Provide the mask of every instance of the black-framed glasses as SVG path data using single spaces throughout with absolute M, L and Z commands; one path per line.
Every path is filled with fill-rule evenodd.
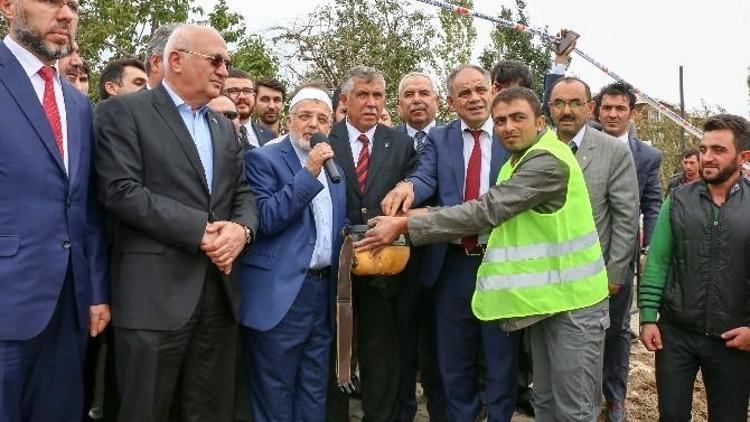
M 218 53 L 211 55 L 201 53 L 190 50 L 181 49 L 177 49 L 177 51 L 189 54 L 200 57 L 210 62 L 215 68 L 219 68 L 222 64 L 226 66 L 227 69 L 231 68 L 231 61 L 227 58 L 225 58 L 222 54 Z
M 233 120 L 239 117 L 238 112 L 229 110 L 227 111 L 220 112 L 228 119 L 231 120 Z
M 238 96 L 241 94 L 243 94 L 248 97 L 253 95 L 255 92 L 254 88 L 244 88 L 232 87 L 234 88 L 229 88 L 224 91 L 226 95 L 232 98 L 240 97 Z

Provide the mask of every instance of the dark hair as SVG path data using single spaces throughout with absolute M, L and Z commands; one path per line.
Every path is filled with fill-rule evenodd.
M 177 23 L 167 23 L 158 27 L 151 35 L 144 54 L 145 71 L 149 76 L 151 72 L 150 58 L 155 55 L 162 58 L 168 40 L 171 34 L 178 25 Z
M 699 158 L 699 151 L 695 149 L 688 149 L 690 150 L 686 150 L 682 155 L 682 158 L 685 159 L 694 156 L 697 158 Z
M 625 82 L 616 82 L 603 87 L 596 97 L 597 101 L 596 108 L 599 109 L 604 95 L 617 96 L 621 95 L 625 96 L 628 100 L 631 112 L 635 109 L 636 100 L 636 96 L 633 92 L 633 87 Z
M 706 120 L 704 124 L 704 132 L 723 130 L 730 130 L 733 134 L 733 140 L 738 152 L 743 151 L 750 150 L 750 122 L 744 118 L 739 116 L 723 113 L 711 117 Z
M 228 72 L 228 78 L 245 79 L 251 79 L 248 73 L 240 69 L 234 68 L 230 68 Z
M 274 78 L 263 78 L 255 81 L 255 91 L 257 96 L 260 87 L 265 87 L 272 90 L 281 92 L 282 102 L 285 101 L 286 95 L 286 88 L 281 82 Z
M 516 100 L 525 100 L 531 107 L 536 118 L 543 115 L 542 105 L 536 94 L 531 89 L 523 87 L 512 87 L 498 92 L 493 99 L 491 107 L 492 109 L 499 103 L 509 103 Z
M 551 96 L 552 92 L 557 85 L 561 83 L 573 83 L 577 82 L 582 84 L 585 89 L 586 101 L 591 101 L 592 97 L 591 92 L 589 85 L 579 78 L 571 76 L 567 76 L 560 78 L 553 82 L 549 89 L 549 96 Z
M 528 66 L 522 62 L 517 60 L 504 60 L 496 63 L 491 72 L 491 79 L 493 83 L 503 86 L 516 82 L 522 87 L 531 88 L 532 82 L 532 75 Z
M 106 64 L 101 73 L 101 77 L 99 83 L 100 98 L 103 100 L 110 97 L 109 93 L 106 91 L 105 86 L 107 82 L 114 82 L 118 85 L 122 85 L 122 76 L 126 67 L 134 67 L 146 72 L 145 67 L 142 62 L 134 58 L 123 58 L 119 59 L 113 60 Z

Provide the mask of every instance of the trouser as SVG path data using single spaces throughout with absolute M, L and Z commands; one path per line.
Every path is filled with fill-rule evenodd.
M 357 338 L 362 400 L 363 422 L 391 422 L 396 419 L 399 409 L 399 389 L 402 363 L 401 340 L 398 325 L 398 299 L 403 289 L 404 274 L 392 277 L 356 277 L 353 282 L 354 307 Z
M 659 322 L 663 349 L 656 353 L 656 375 L 660 420 L 664 422 L 686 422 L 691 420 L 692 397 L 695 378 L 698 370 L 702 373 L 708 404 L 708 421 L 746 421 L 748 416 L 748 400 L 750 396 L 750 353 L 728 348 L 721 338 L 711 337 L 676 326 L 666 322 Z
M 400 408 L 397 421 L 413 421 L 417 411 L 416 390 L 417 374 L 419 373 L 424 392 L 427 399 L 427 410 L 431 421 L 436 422 L 447 421 L 445 399 L 437 363 L 434 298 L 434 289 L 423 285 L 414 277 L 410 277 L 405 288 L 398 301 L 399 325 L 403 365 L 399 395 L 400 401 Z
M 329 367 L 329 357 L 332 334 L 330 315 L 330 279 L 307 274 L 289 311 L 276 326 L 267 331 L 260 331 L 242 326 L 241 332 L 253 420 L 259 422 L 297 422 L 302 421 L 325 422 L 326 401 Z
M 213 268 L 207 272 L 201 297 L 191 317 L 184 327 L 173 331 L 158 331 L 115 327 L 115 343 L 117 382 L 121 397 L 121 405 L 118 417 L 119 422 L 160 422 L 171 421 L 200 422 L 207 421 L 218 422 L 233 421 L 234 411 L 237 341 L 238 331 L 219 273 Z
M 604 352 L 603 379 L 602 387 L 604 396 L 608 404 L 623 404 L 627 395 L 627 384 L 629 368 L 629 357 L 631 345 L 630 322 L 630 316 L 633 288 L 633 282 L 630 280 L 623 284 L 619 292 L 609 299 L 610 326 L 606 329 Z
M 517 388 L 517 353 L 519 337 L 516 333 L 509 334 L 503 331 L 497 322 L 482 322 L 474 316 L 471 307 L 471 300 L 475 287 L 477 270 L 482 260 L 482 256 L 467 256 L 455 248 L 449 246 L 436 285 L 436 320 L 438 363 L 447 402 L 448 420 L 455 422 L 473 422 L 480 413 L 480 356 L 484 357 L 485 402 L 489 421 L 509 421 L 515 411 Z
M 581 309 L 556 314 L 533 325 L 528 328 L 532 355 L 534 380 L 533 399 L 536 422 L 587 422 L 596 421 L 598 417 L 598 404 L 601 391 L 604 340 L 605 331 L 609 324 L 608 307 L 609 301 L 605 299 L 597 304 Z
M 84 405 L 83 372 L 87 335 L 87 331 L 81 328 L 77 314 L 72 276 L 69 271 L 61 291 L 56 308 L 49 322 L 43 331 L 31 339 L 14 341 L 8 340 L 0 342 L 0 422 L 76 422 L 82 419 Z

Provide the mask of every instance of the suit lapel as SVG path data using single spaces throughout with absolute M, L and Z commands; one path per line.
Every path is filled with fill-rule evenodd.
M 333 126 L 331 134 L 335 135 L 329 138 L 338 163 L 344 170 L 346 177 L 346 181 L 357 196 L 361 198 L 361 193 L 357 182 L 356 171 L 354 165 L 354 159 L 349 140 L 348 132 L 344 120 Z
M 292 177 L 302 168 L 300 161 L 291 144 L 291 140 L 288 135 L 282 142 L 281 150 L 283 159 L 287 165 L 291 173 Z
M 67 132 L 68 162 L 68 172 L 70 180 L 74 180 L 77 172 L 80 158 L 82 129 L 81 126 L 81 116 L 79 116 L 76 103 L 74 97 L 74 88 L 65 81 L 61 83 L 65 105 L 66 114 Z
M 507 159 L 508 151 L 503 147 L 499 138 L 493 134 L 492 140 L 491 155 L 490 175 L 489 186 L 491 187 L 496 185 L 500 169 Z
M 450 124 L 451 126 L 447 131 L 447 141 L 450 148 L 453 159 L 449 161 L 451 164 L 461 201 L 463 201 L 464 191 L 465 166 L 463 152 L 463 137 L 461 131 L 460 121 L 457 120 Z
M 213 111 L 208 110 L 206 116 L 207 121 L 211 138 L 212 150 L 213 173 L 212 182 L 212 188 L 211 192 L 217 192 L 217 185 L 221 180 L 221 173 L 225 166 L 222 165 L 223 156 L 220 152 L 224 150 L 220 144 L 221 136 L 221 129 L 220 124 Z
M 0 41 L 0 83 L 3 83 L 38 135 L 40 140 L 59 167 L 63 174 L 67 175 L 62 158 L 56 145 L 54 135 L 45 113 L 29 79 L 21 66 L 4 43 Z
M 587 127 L 584 134 L 580 147 L 576 154 L 576 159 L 580 166 L 582 171 L 585 171 L 595 155 L 593 150 L 597 147 L 596 142 L 593 135 L 591 131 L 596 129 L 594 129 Z
M 373 138 L 370 159 L 365 186 L 365 192 L 369 191 L 376 178 L 376 176 L 382 165 L 387 160 L 390 155 L 393 148 L 391 145 L 392 140 L 386 130 L 385 131 L 381 125 L 377 125 Z
M 171 98 L 163 86 L 159 85 L 154 90 L 153 101 L 156 112 L 161 116 L 176 140 L 187 156 L 206 192 L 208 192 L 207 182 L 205 176 L 205 171 L 200 160 L 197 148 L 180 115 Z

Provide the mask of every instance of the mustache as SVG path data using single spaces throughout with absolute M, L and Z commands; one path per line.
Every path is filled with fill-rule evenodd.
M 575 116 L 571 114 L 567 113 L 568 114 L 564 114 L 558 119 L 561 121 L 573 121 L 575 120 Z

